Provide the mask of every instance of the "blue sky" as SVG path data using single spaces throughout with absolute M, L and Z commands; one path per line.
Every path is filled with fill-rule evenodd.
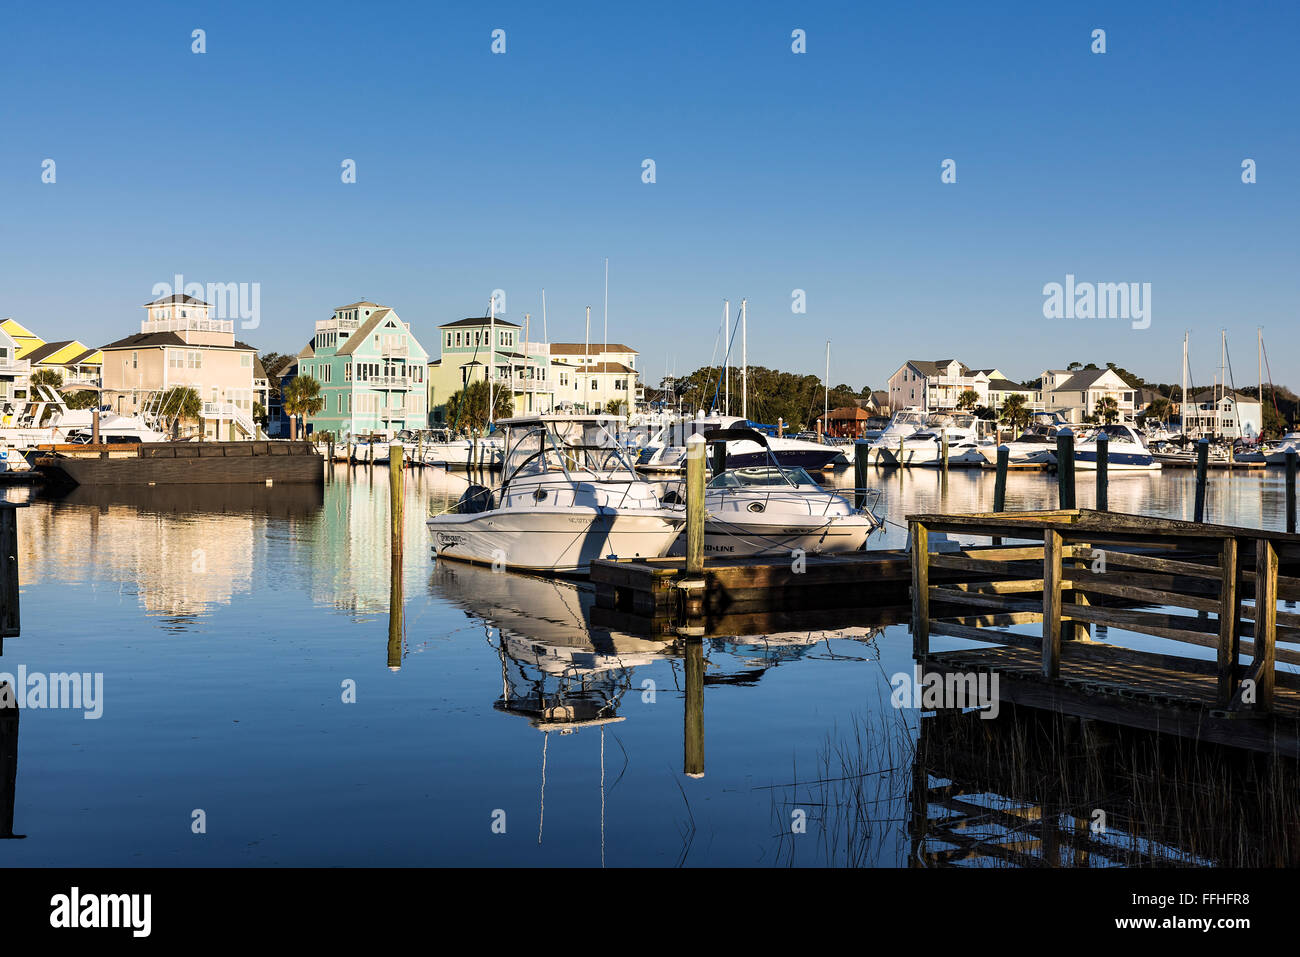
M 154 284 L 172 280 L 261 283 L 261 327 L 240 334 L 262 350 L 297 350 L 333 307 L 366 297 L 395 307 L 436 352 L 436 324 L 484 312 L 492 289 L 505 289 L 508 319 L 539 318 L 544 286 L 552 340 L 582 340 L 584 305 L 593 306 L 593 337 L 601 338 L 603 258 L 610 258 L 610 339 L 638 347 L 649 382 L 671 365 L 683 373 L 711 359 L 723 298 L 749 297 L 750 362 L 821 375 L 826 339 L 832 339 L 831 381 L 879 387 L 903 359 L 953 357 L 1024 379 L 1074 360 L 1118 363 L 1156 381 L 1178 380 L 1183 332 L 1190 329 L 1196 378 L 1207 382 L 1217 364 L 1219 329 L 1227 328 L 1237 384 L 1255 381 L 1255 327 L 1263 326 L 1274 378 L 1300 388 L 1297 83 L 1296 4 L 771 4 L 524 4 L 320 3 L 305 6 L 248 3 L 8 4 L 0 20 L 0 316 L 12 315 L 48 339 L 76 337 L 97 345 L 135 331 Z M 1080 281 L 1152 283 L 1152 324 L 1043 318 L 1043 286 L 1070 273 Z M 807 31 L 807 54 L 791 53 L 792 29 Z M 1256 160 L 1258 183 L 1241 183 L 1242 159 Z M 806 290 L 807 314 L 791 313 L 792 290 Z M 957 183 L 940 183 L 941 162 L 956 160 Z M 1107 53 L 1090 52 L 1094 28 L 1106 29 Z M 357 183 L 340 182 L 342 160 L 356 160 Z M 494 28 L 506 30 L 506 54 L 489 51 Z M 41 183 L 43 159 L 57 161 L 57 183 Z M 207 53 L 191 53 L 193 29 L 206 30 Z M 644 158 L 656 161 L 656 183 L 640 181 Z

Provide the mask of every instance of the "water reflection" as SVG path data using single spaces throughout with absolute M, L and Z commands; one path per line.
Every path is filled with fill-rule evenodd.
M 0 708 L 0 839 L 21 838 L 25 836 L 14 833 L 14 816 L 16 787 L 19 711 L 18 707 Z M 0 683 L 0 701 L 10 696 L 11 691 L 6 683 Z

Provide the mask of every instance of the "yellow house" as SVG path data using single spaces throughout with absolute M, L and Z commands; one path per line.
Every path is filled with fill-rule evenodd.
M 59 373 L 64 387 L 84 386 L 88 388 L 98 387 L 102 370 L 103 356 L 102 351 L 91 348 L 76 340 L 45 343 L 21 356 L 29 361 L 33 372 L 46 369 Z
M 12 338 L 17 348 L 17 354 L 14 358 L 22 359 L 27 358 L 27 353 L 45 344 L 44 341 L 12 318 L 6 318 L 0 322 L 0 328 Z

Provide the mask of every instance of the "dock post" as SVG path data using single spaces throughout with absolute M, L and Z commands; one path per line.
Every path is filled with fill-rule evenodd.
M 865 506 L 866 496 L 868 462 L 870 455 L 870 448 L 866 442 L 858 441 L 854 445 L 855 499 L 855 506 L 860 509 Z
M 100 433 L 100 423 L 101 413 L 97 406 L 93 411 L 92 416 L 92 444 L 99 445 L 101 436 Z
M 373 431 L 369 437 L 367 448 L 368 448 L 368 466 L 373 467 L 374 461 L 374 447 L 375 437 Z
M 1297 452 L 1293 449 L 1289 449 L 1286 453 L 1285 459 L 1286 471 L 1286 525 L 1287 533 L 1296 533 L 1296 502 Z
M 911 524 L 912 608 L 913 656 L 918 662 L 928 657 L 929 639 L 929 563 L 928 528 L 918 521 Z
M 685 643 L 685 711 L 684 740 L 684 773 L 691 778 L 702 778 L 704 774 L 704 737 L 703 704 L 704 674 L 705 669 L 702 638 L 686 638 Z
M 333 433 L 330 433 L 327 441 L 329 468 L 332 470 L 334 466 L 334 437 Z
M 391 533 L 391 553 L 394 558 L 400 558 L 402 552 L 403 532 L 403 509 L 404 503 L 403 490 L 404 480 L 402 472 L 403 449 L 401 443 L 393 443 L 390 447 L 390 511 Z
M 941 429 L 940 440 L 941 446 L 940 453 L 942 470 L 946 472 L 949 464 L 949 451 L 947 437 L 947 428 Z
M 1204 521 L 1205 502 L 1208 473 L 1208 439 L 1202 438 L 1197 442 L 1196 479 L 1194 521 L 1199 523 Z
M 1096 449 L 1096 510 L 1103 511 L 1108 511 L 1108 452 L 1109 436 L 1103 431 L 1097 436 Z
M 1059 675 L 1061 649 L 1062 617 L 1063 539 L 1060 533 L 1054 529 L 1044 531 L 1043 604 L 1042 671 L 1044 678 L 1055 680 Z
M 1255 708 L 1266 713 L 1272 710 L 1275 679 L 1276 647 L 1276 631 L 1279 561 L 1278 553 L 1269 539 L 1262 538 L 1257 541 L 1255 613 L 1254 626 L 1254 660 L 1251 669 L 1256 679 Z
M 1005 511 L 1005 502 L 1006 490 L 1009 467 L 1009 447 L 1005 445 L 1000 445 L 997 450 L 996 468 L 993 507 L 994 513 Z
M 1061 509 L 1075 509 L 1075 487 L 1074 434 L 1069 428 L 1063 428 L 1058 432 L 1057 439 L 1058 506 Z
M 686 504 L 687 508 L 686 573 L 690 576 L 702 574 L 704 569 L 704 528 L 706 515 L 705 500 L 705 439 L 697 434 L 689 437 L 686 444 Z
M 16 835 L 13 830 L 16 785 L 18 736 L 19 728 L 20 710 L 17 706 L 0 709 L 0 840 L 18 838 L 23 835 Z M 12 697 L 14 689 L 0 682 L 0 700 Z

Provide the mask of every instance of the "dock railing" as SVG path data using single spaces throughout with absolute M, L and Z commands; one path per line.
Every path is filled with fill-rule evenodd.
M 1202 705 L 1213 718 L 1262 716 L 1274 712 L 1279 688 L 1289 689 L 1287 710 L 1297 703 L 1300 674 L 1277 670 L 1278 663 L 1300 664 L 1300 650 L 1277 646 L 1300 642 L 1300 613 L 1278 610 L 1278 602 L 1300 600 L 1300 578 L 1279 573 L 1300 568 L 1300 535 L 1080 509 L 1052 511 L 910 516 L 914 653 L 918 663 L 931 658 L 930 637 L 943 634 L 1016 650 L 1022 676 L 1028 659 L 1037 663 L 1041 681 L 1115 692 L 1116 696 Z M 1179 643 L 1170 654 L 1126 648 L 1099 639 L 1102 626 Z M 931 551 L 935 533 L 1001 542 L 1004 547 Z M 1009 659 L 986 655 L 967 658 L 973 667 L 1002 667 Z M 961 573 L 965 580 L 930 584 L 932 570 Z M 1187 657 L 1187 645 L 1216 650 L 1214 657 Z M 1042 625 L 1032 633 L 1006 630 L 1024 624 Z

